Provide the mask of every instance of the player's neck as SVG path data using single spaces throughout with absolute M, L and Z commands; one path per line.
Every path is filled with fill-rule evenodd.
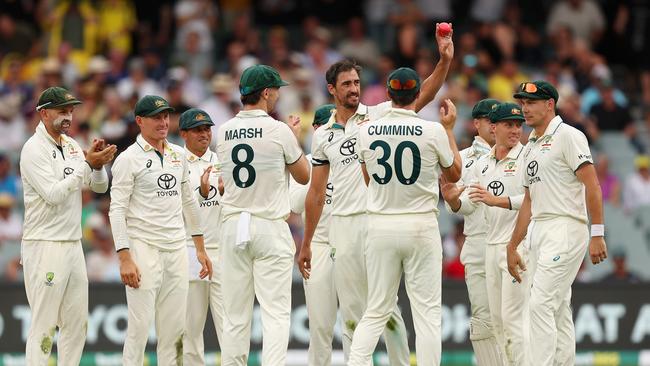
M 202 157 L 207 151 L 207 146 L 205 149 L 201 149 L 194 147 L 192 147 L 188 145 L 187 148 L 191 153 L 198 157 Z
M 555 115 L 551 115 L 553 116 L 548 116 L 544 118 L 545 122 L 540 125 L 536 126 L 534 129 L 536 137 L 540 137 L 543 136 L 546 130 L 550 124 Z
M 53 139 L 57 145 L 61 146 L 61 134 L 53 130 L 53 128 L 46 123 L 42 123 L 45 127 L 46 131 Z
M 347 121 L 355 114 L 358 107 L 353 109 L 350 109 L 345 107 L 341 105 L 337 105 L 336 108 L 335 120 L 338 124 L 345 125 L 346 125 Z
M 143 139 L 158 151 L 163 154 L 164 150 L 165 139 L 155 139 L 148 136 L 142 135 Z
M 243 109 L 244 111 L 257 110 L 261 110 L 268 114 L 269 113 L 268 109 L 268 105 L 264 99 L 260 99 L 259 103 L 253 104 L 249 104 L 243 105 Z
M 500 161 L 504 159 L 509 153 L 512 148 L 513 147 L 509 147 L 504 144 L 498 144 L 497 142 L 495 149 L 495 156 L 498 161 Z

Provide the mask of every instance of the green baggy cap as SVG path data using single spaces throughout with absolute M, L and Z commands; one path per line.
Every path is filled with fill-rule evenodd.
M 411 96 L 417 94 L 420 90 L 421 83 L 418 75 L 412 68 L 403 67 L 395 70 L 390 74 L 387 80 L 387 88 L 390 94 L 396 96 Z
M 514 98 L 519 99 L 523 98 L 534 99 L 554 99 L 557 104 L 559 96 L 558 92 L 554 86 L 547 82 L 542 80 L 521 83 L 518 89 L 519 91 L 513 95 Z
M 489 112 L 488 116 L 491 122 L 494 123 L 507 120 L 525 121 L 521 107 L 515 103 L 507 102 L 498 104 Z
M 39 98 L 36 110 L 39 111 L 42 109 L 53 109 L 62 107 L 70 105 L 75 105 L 83 103 L 73 96 L 69 91 L 64 88 L 60 87 L 50 87 L 42 92 Z
M 265 65 L 256 65 L 245 69 L 241 76 L 239 88 L 241 95 L 248 95 L 265 88 L 280 87 L 289 85 L 287 81 L 282 80 L 277 70 L 272 67 Z
M 180 115 L 179 124 L 179 128 L 182 130 L 187 130 L 203 125 L 215 126 L 207 112 L 201 109 L 196 108 L 192 108 L 184 112 Z
M 490 111 L 498 105 L 499 101 L 495 99 L 490 98 L 484 99 L 479 101 L 473 108 L 471 114 L 472 118 L 480 118 L 487 117 Z
M 137 102 L 135 108 L 134 112 L 135 116 L 146 117 L 150 117 L 158 114 L 166 110 L 170 111 L 174 111 L 174 110 L 165 99 L 159 96 L 151 95 L 146 95 Z

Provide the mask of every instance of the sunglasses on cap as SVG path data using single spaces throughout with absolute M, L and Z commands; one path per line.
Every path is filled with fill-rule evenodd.
M 521 83 L 520 88 L 521 91 L 528 93 L 536 93 L 539 89 L 543 92 L 548 95 L 552 95 L 547 90 L 540 86 L 537 86 L 536 84 L 528 82 L 523 82 L 525 83 Z
M 418 82 L 414 79 L 410 79 L 406 80 L 403 84 L 399 79 L 393 79 L 389 81 L 390 88 L 393 90 L 410 90 L 416 88 Z

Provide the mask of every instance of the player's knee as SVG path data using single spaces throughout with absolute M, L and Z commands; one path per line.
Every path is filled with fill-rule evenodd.
M 475 341 L 487 339 L 493 337 L 494 333 L 491 322 L 489 321 L 473 317 L 470 320 L 470 337 L 469 335 L 470 340 Z

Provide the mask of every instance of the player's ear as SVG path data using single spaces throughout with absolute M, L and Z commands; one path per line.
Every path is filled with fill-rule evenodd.
M 327 86 L 328 91 L 330 94 L 330 95 L 334 96 L 335 94 L 336 89 L 334 85 L 328 83 Z

